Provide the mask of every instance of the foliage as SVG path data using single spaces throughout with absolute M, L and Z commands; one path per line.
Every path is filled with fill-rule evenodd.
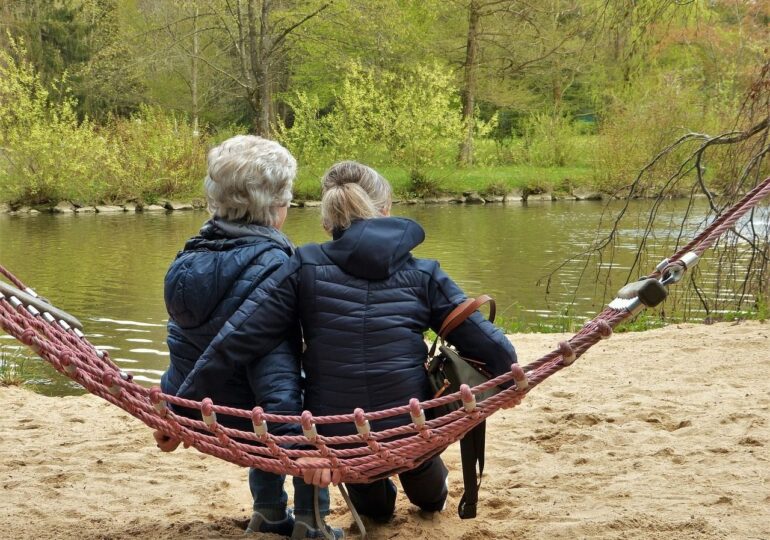
M 0 164 L 0 182 L 7 200 L 22 200 L 32 204 L 52 202 L 65 198 L 77 199 L 88 192 L 110 172 L 110 159 L 105 159 L 108 152 L 108 143 L 97 135 L 90 121 L 79 122 L 75 112 L 75 102 L 68 94 L 64 81 L 57 81 L 63 98 L 56 102 L 50 100 L 50 94 L 31 65 L 23 59 L 19 60 L 4 51 L 0 51 L 0 143 L 3 160 Z M 23 58 L 23 45 L 12 40 L 12 50 L 17 58 Z M 89 159 L 82 159 L 87 154 Z
M 88 119 L 78 120 L 75 100 L 71 96 L 64 80 L 56 82 L 60 99 L 54 100 L 29 62 L 15 59 L 24 57 L 23 45 L 12 40 L 13 55 L 0 50 L 0 146 L 3 152 L 0 167 L 0 197 L 5 200 L 34 204 L 54 204 L 61 199 L 94 203 L 191 193 L 203 175 L 204 142 L 194 137 L 188 124 L 183 120 L 148 107 L 129 118 L 112 118 L 105 126 L 98 126 Z
M 597 185 L 605 191 L 611 192 L 628 185 L 639 170 L 658 152 L 669 143 L 689 131 L 710 132 L 720 125 L 729 125 L 729 116 L 721 111 L 718 103 L 711 104 L 698 95 L 697 91 L 683 84 L 680 78 L 672 74 L 666 74 L 639 81 L 638 85 L 618 95 L 602 120 L 594 151 L 597 174 Z M 681 150 L 673 154 L 655 170 L 646 186 L 647 194 L 653 194 L 672 170 L 684 156 Z
M 350 64 L 340 89 L 337 93 L 330 113 L 321 115 L 319 98 L 299 92 L 289 101 L 294 111 L 294 122 L 291 128 L 282 123 L 277 128 L 278 137 L 297 155 L 312 162 L 322 157 L 341 159 L 365 156 L 375 147 L 382 146 L 387 150 L 389 160 L 402 164 L 410 170 L 415 178 L 422 176 L 426 166 L 442 164 L 444 145 L 456 145 L 459 140 L 461 128 L 458 104 L 454 92 L 451 75 L 438 65 L 417 65 L 400 73 L 363 67 L 359 64 Z M 490 130 L 491 121 L 481 127 Z
M 546 167 L 551 166 L 561 167 L 577 161 L 577 149 L 573 141 L 577 135 L 577 129 L 573 121 L 557 111 L 550 113 L 546 112 L 533 114 L 525 124 L 524 133 L 524 146 L 529 164 Z
M 290 129 L 284 122 L 279 121 L 275 128 L 276 138 L 289 148 L 299 162 L 318 162 L 323 154 L 325 143 L 325 121 L 320 118 L 320 101 L 318 96 L 299 91 L 293 97 L 288 99 L 287 103 L 293 111 L 293 125 Z
M 143 106 L 138 113 L 127 119 L 114 118 L 107 127 L 107 132 L 119 151 L 116 157 L 119 164 L 119 171 L 103 193 L 103 198 L 117 201 L 131 199 L 146 200 L 150 197 L 170 198 L 174 196 L 195 194 L 199 189 L 205 173 L 205 155 L 206 141 L 193 135 L 193 128 L 185 118 L 167 114 L 158 109 Z
M 405 190 L 426 191 L 418 184 L 427 179 L 443 192 L 455 189 L 434 173 L 455 163 L 461 138 L 459 96 L 468 94 L 467 67 L 474 67 L 475 111 L 471 162 L 494 170 L 511 166 L 593 168 L 598 186 L 607 191 L 619 190 L 642 163 L 680 132 L 725 132 L 765 56 L 770 9 L 767 2 L 650 0 L 645 2 L 590 0 L 553 0 L 530 5 L 523 13 L 517 0 L 463 2 L 380 0 L 309 0 L 301 2 L 233 2 L 204 0 L 121 2 L 117 0 L 33 0 L 7 3 L 0 9 L 0 48 L 5 54 L 2 68 L 35 73 L 36 82 L 25 82 L 29 98 L 16 113 L 5 109 L 1 197 L 37 202 L 63 197 L 104 198 L 161 196 L 172 189 L 193 190 L 205 146 L 229 133 L 266 132 L 265 117 L 274 122 L 277 136 L 297 154 L 302 170 L 321 171 L 334 160 L 352 158 L 400 170 L 408 185 L 410 175 L 419 182 Z M 469 16 L 474 8 L 479 18 L 476 60 L 468 60 Z M 714 153 L 705 178 L 710 182 L 720 182 L 720 155 Z M 200 124 L 201 138 L 187 140 L 188 127 Z M 27 46 L 19 50 L 13 43 L 22 37 Z M 661 163 L 658 178 L 665 178 L 665 163 Z M 3 81 L 4 92 L 11 92 L 11 82 Z

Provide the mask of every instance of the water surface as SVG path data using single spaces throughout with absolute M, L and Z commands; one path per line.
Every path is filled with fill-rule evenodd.
M 196 233 L 208 214 L 202 211 L 192 212 L 14 216 L 0 215 L 0 263 L 59 307 L 72 313 L 84 323 L 89 340 L 110 352 L 112 358 L 146 384 L 156 383 L 169 361 L 165 337 L 166 313 L 163 301 L 163 280 L 167 267 L 187 239 Z M 557 264 L 585 249 L 594 239 L 606 205 L 600 202 L 566 202 L 501 205 L 435 205 L 395 206 L 393 214 L 417 219 L 426 229 L 426 241 L 414 252 L 419 257 L 435 258 L 469 295 L 490 294 L 498 301 L 498 311 L 506 320 L 543 329 L 568 314 L 588 319 L 603 307 L 603 289 L 590 280 L 575 294 L 575 285 L 585 266 L 579 261 L 567 266 L 552 283 L 548 296 L 541 281 Z M 317 208 L 291 209 L 284 231 L 298 244 L 325 241 Z M 619 275 L 626 271 L 644 225 L 643 212 L 645 203 L 641 202 L 632 209 L 639 212 L 639 221 L 624 229 L 615 266 Z M 50 369 L 38 367 L 39 361 L 25 370 L 34 370 L 48 393 L 69 393 L 68 383 Z M 678 230 L 685 202 L 671 202 L 659 213 L 658 222 Z M 653 243 L 649 250 L 663 258 L 670 242 Z M 18 345 L 7 336 L 0 336 L 0 346 L 7 352 Z M 695 230 L 700 223 L 694 218 L 685 228 Z

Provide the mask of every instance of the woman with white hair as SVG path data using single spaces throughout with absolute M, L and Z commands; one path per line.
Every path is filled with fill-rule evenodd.
M 281 231 L 292 196 L 292 186 L 296 173 L 296 161 L 288 151 L 278 143 L 255 136 L 235 136 L 208 152 L 208 171 L 204 186 L 211 218 L 201 228 L 199 235 L 189 239 L 168 270 L 165 280 L 165 302 L 169 316 L 167 341 L 170 353 L 170 365 L 161 380 L 162 391 L 175 394 L 213 338 L 251 292 L 285 263 L 294 250 L 289 240 Z M 302 412 L 300 367 L 301 338 L 298 323 L 286 325 L 273 347 L 259 353 L 241 353 L 242 368 L 229 373 L 227 378 L 216 382 L 227 390 L 216 398 L 218 404 L 244 409 L 260 406 L 268 413 L 294 415 Z M 314 523 L 313 488 L 295 477 L 295 518 L 287 507 L 287 495 L 283 487 L 285 477 L 251 468 L 248 482 L 253 496 L 253 513 L 248 530 L 252 532 L 274 533 L 295 538 L 323 537 L 327 525 Z M 249 420 L 223 416 L 222 423 L 229 427 L 247 431 L 252 427 Z M 172 452 L 180 443 L 156 431 L 155 437 L 161 450 Z M 328 490 L 321 490 L 319 496 L 321 516 L 327 514 L 329 506 Z M 271 426 L 275 434 L 289 434 L 289 426 Z M 194 415 L 193 411 L 177 408 L 180 414 Z
M 255 289 L 202 355 L 179 391 L 186 397 L 208 396 L 236 369 L 248 369 L 248 363 L 233 361 L 231 350 L 270 351 L 282 338 L 283 333 L 300 319 L 306 348 L 301 359 L 306 376 L 304 406 L 314 415 L 350 414 L 355 406 L 374 412 L 406 404 L 412 397 L 423 401 L 432 397 L 424 364 L 428 355 L 423 333 L 430 328 L 437 332 L 448 314 L 466 299 L 464 293 L 439 266 L 438 261 L 413 257 L 411 251 L 424 240 L 424 231 L 415 221 L 390 216 L 391 186 L 374 170 L 357 162 L 344 162 L 334 165 L 323 177 L 322 221 L 333 240 L 320 244 L 309 244 L 298 248 L 288 263 Z M 477 311 L 450 333 L 447 338 L 463 354 L 482 361 L 492 375 L 508 372 L 517 355 L 505 335 Z M 448 493 L 446 485 L 447 469 L 437 455 L 414 469 L 398 474 L 407 498 L 423 511 L 432 512 L 443 510 Z M 389 522 L 395 511 L 396 485 L 389 479 L 347 486 L 357 512 L 379 522 Z M 330 436 L 355 434 L 353 424 L 318 424 L 319 433 Z M 378 431 L 410 423 L 408 415 L 372 421 L 372 428 Z M 325 487 L 332 479 L 328 468 L 307 471 L 305 480 Z

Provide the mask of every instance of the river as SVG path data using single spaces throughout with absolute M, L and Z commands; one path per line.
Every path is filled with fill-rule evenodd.
M 87 335 L 94 344 L 109 351 L 113 359 L 145 384 L 156 383 L 169 360 L 164 334 L 167 317 L 163 302 L 163 277 L 168 266 L 187 238 L 195 234 L 208 215 L 202 211 L 187 212 L 12 216 L 0 214 L 0 263 L 59 307 L 72 313 L 84 323 Z M 563 329 L 566 314 L 579 321 L 587 319 L 602 308 L 604 289 L 593 279 L 583 279 L 583 286 L 574 290 L 584 265 L 582 258 L 566 266 L 552 283 L 547 296 L 543 278 L 561 262 L 584 251 L 608 221 L 605 203 L 562 201 L 485 205 L 396 205 L 392 213 L 417 220 L 426 229 L 426 241 L 414 251 L 416 256 L 439 259 L 442 266 L 469 295 L 490 294 L 497 299 L 499 313 L 509 327 L 540 330 Z M 626 221 L 616 248 L 616 284 L 622 285 L 642 231 L 649 202 L 635 201 L 628 215 L 639 216 Z M 292 208 L 284 230 L 296 244 L 325 241 L 317 208 Z M 27 360 L 23 369 L 43 393 L 60 394 L 77 391 L 63 378 L 39 362 Z M 677 231 L 686 206 L 683 200 L 666 203 L 656 220 L 664 230 Z M 704 202 L 685 226 L 685 238 L 699 226 L 706 208 Z M 659 259 L 665 257 L 673 242 L 663 239 L 647 248 Z M 9 337 L 0 335 L 0 347 L 7 357 L 18 345 Z

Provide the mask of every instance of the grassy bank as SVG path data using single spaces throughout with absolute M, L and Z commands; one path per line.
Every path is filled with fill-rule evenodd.
M 594 175 L 592 169 L 578 166 L 570 167 L 543 167 L 524 164 L 520 165 L 488 166 L 461 168 L 445 166 L 427 169 L 419 182 L 412 181 L 408 169 L 394 165 L 388 165 L 376 168 L 392 183 L 395 194 L 400 197 L 439 195 L 458 195 L 470 191 L 486 194 L 502 195 L 516 189 L 535 191 L 557 191 L 568 192 L 575 187 L 590 186 Z M 300 167 L 295 187 L 295 199 L 317 199 L 321 196 L 319 179 L 325 170 L 325 166 L 314 166 Z

